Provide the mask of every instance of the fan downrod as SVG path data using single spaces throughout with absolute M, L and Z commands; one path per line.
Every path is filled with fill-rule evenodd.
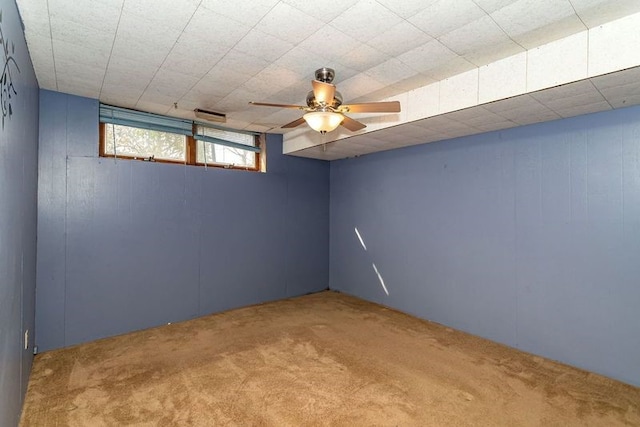
M 335 76 L 335 72 L 332 68 L 322 67 L 324 68 L 317 69 L 315 72 L 315 79 L 322 82 L 327 83 L 331 83 L 333 80 Z

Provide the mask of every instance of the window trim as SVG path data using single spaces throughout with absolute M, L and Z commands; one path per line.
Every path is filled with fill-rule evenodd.
M 143 158 L 132 156 L 106 153 L 106 126 L 112 123 L 99 122 L 99 157 L 112 158 L 120 158 L 130 160 L 134 160 L 151 162 L 197 166 L 208 168 L 208 167 L 224 169 L 228 169 L 261 172 L 261 159 L 262 149 L 261 138 L 257 135 L 253 135 L 255 142 L 255 147 L 261 149 L 258 153 L 251 150 L 246 150 L 253 152 L 255 159 L 255 167 L 242 166 L 238 166 L 220 163 L 205 163 L 196 161 L 197 152 L 196 137 L 189 135 L 184 135 L 186 147 L 185 156 L 185 161 L 172 160 L 166 159 L 156 159 L 150 160 L 147 158 Z M 195 135 L 197 125 L 204 126 L 202 123 L 193 123 L 193 134 Z M 168 134 L 173 132 L 164 131 Z M 128 126 L 132 128 L 137 126 Z

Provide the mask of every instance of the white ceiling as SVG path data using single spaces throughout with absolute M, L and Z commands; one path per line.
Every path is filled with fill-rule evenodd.
M 347 102 L 374 101 L 400 94 L 640 11 L 640 0 L 326 0 L 319 2 L 296 0 L 17 0 L 37 78 L 42 88 L 98 99 L 105 103 L 168 115 L 192 118 L 195 107 L 227 114 L 227 126 L 239 129 L 280 132 L 279 126 L 299 117 L 300 111 L 248 106 L 249 101 L 303 104 L 316 68 L 329 67 L 336 69 L 335 83 Z M 405 145 L 530 123 L 533 116 L 518 109 L 519 102 L 536 113 L 534 122 L 596 111 L 583 106 L 607 102 L 606 90 L 615 103 L 617 81 L 608 85 L 605 77 L 599 84 L 594 78 L 565 89 L 549 89 L 513 98 L 507 103 L 490 104 L 346 139 L 334 145 L 335 156 L 316 146 L 301 155 L 329 159 L 392 148 L 399 138 Z M 358 152 L 345 148 L 347 143 L 361 148 Z M 566 102 L 567 98 L 579 99 L 579 103 Z

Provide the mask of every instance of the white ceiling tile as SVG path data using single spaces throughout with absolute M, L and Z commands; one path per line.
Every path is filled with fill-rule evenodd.
M 101 95 L 100 101 L 106 104 L 117 106 L 125 108 L 135 108 L 136 103 L 138 102 L 138 97 L 128 97 L 120 95 L 116 96 L 106 95 Z
M 142 66 L 138 61 L 124 57 L 112 55 L 109 62 L 106 74 L 107 78 L 119 82 L 134 82 L 137 84 L 144 82 L 145 87 L 149 83 L 157 71 L 159 67 L 147 66 Z
M 53 50 L 57 63 L 62 60 L 71 61 L 102 68 L 104 74 L 104 69 L 106 68 L 109 61 L 110 53 L 100 50 L 89 49 L 81 44 L 73 44 L 59 40 L 53 40 Z
M 594 76 L 640 65 L 640 31 L 638 31 L 640 24 L 640 13 L 638 13 L 589 30 L 589 75 Z
M 142 19 L 152 23 L 161 29 L 171 28 L 182 31 L 190 20 L 197 8 L 200 0 L 180 0 L 179 7 L 174 0 L 136 0 L 134 1 L 125 1 L 122 9 L 123 17 L 138 19 Z
M 263 94 L 265 98 L 280 91 L 289 86 L 293 85 L 302 78 L 294 72 L 272 64 L 247 81 L 244 85 L 250 91 Z M 258 99 L 253 99 L 256 101 L 261 101 Z
M 368 44 L 378 50 L 392 56 L 397 56 L 433 40 L 434 39 L 407 21 L 401 21 L 395 25 L 381 29 L 376 36 L 367 41 Z
M 572 117 L 580 115 L 587 114 L 604 111 L 611 110 L 612 106 L 608 102 L 604 101 L 597 102 L 588 104 L 578 104 L 555 110 L 558 115 L 564 118 Z
M 477 124 L 476 127 L 482 131 L 487 132 L 505 129 L 512 128 L 518 126 L 518 124 L 511 121 L 506 121 L 490 123 L 485 123 Z
M 271 62 L 275 61 L 288 51 L 293 48 L 293 44 L 282 40 L 258 30 L 253 29 L 241 40 L 235 45 L 233 49 L 239 52 L 251 55 L 265 60 Z
M 234 20 L 221 14 L 212 11 L 206 8 L 199 7 L 184 30 L 184 32 L 198 37 L 217 47 L 218 49 L 225 48 L 231 48 L 237 43 L 250 31 L 251 27 L 240 21 Z
M 103 80 L 105 72 L 104 68 L 83 64 L 76 62 L 71 59 L 56 59 L 56 68 L 58 81 L 64 79 L 67 81 L 76 81 L 85 83 L 85 85 L 91 84 L 91 87 L 96 87 L 99 89 Z
M 603 100 L 602 96 L 590 80 L 582 80 L 576 82 L 530 93 L 530 96 L 537 100 L 541 103 L 546 105 L 571 98 L 585 95 L 592 96 L 594 101 L 599 101 Z
M 520 125 L 526 125 L 538 123 L 560 119 L 561 117 L 556 113 L 550 110 L 543 112 L 537 114 L 532 114 L 528 112 L 522 114 L 518 116 L 515 116 L 510 120 L 519 124 Z
M 178 99 L 185 95 L 199 80 L 199 78 L 183 73 L 161 68 L 157 72 L 149 84 L 148 90 L 154 90 L 162 93 L 174 99 Z
M 562 19 L 530 32 L 512 37 L 513 40 L 526 49 L 531 49 L 549 42 L 555 41 L 579 32 L 587 30 L 586 26 L 582 22 L 577 15 L 570 15 Z
M 527 91 L 533 91 L 586 78 L 588 73 L 588 32 L 584 31 L 565 38 L 528 51 L 527 68 Z
M 514 3 L 519 0 L 474 0 L 475 3 L 485 12 L 489 14 L 510 5 L 510 4 Z
M 396 14 L 405 19 L 407 19 L 415 15 L 428 7 L 437 0 L 405 0 L 401 1 L 393 0 L 376 0 L 383 5 Z
M 496 22 L 512 39 L 528 49 L 579 31 L 586 29 L 576 14 L 568 0 L 519 0 L 490 14 Z
M 36 17 L 46 18 L 48 19 L 49 12 L 48 7 L 48 0 L 17 0 L 16 3 L 19 9 L 21 17 L 26 20 L 29 20 Z
M 340 89 L 345 99 L 345 104 L 358 97 L 362 96 L 380 89 L 384 87 L 382 83 L 365 74 L 359 74 L 340 83 Z
M 526 50 L 520 45 L 510 39 L 504 39 L 504 40 L 496 42 L 486 46 L 480 46 L 475 50 L 464 55 L 464 59 L 477 66 L 483 66 L 516 54 L 526 52 Z
M 491 16 L 502 29 L 511 37 L 521 35 L 545 26 L 568 16 L 575 15 L 574 10 L 568 0 L 519 0 L 506 5 L 492 13 Z
M 323 0 L 322 7 L 319 7 L 317 3 L 306 0 L 283 0 L 283 2 L 298 9 L 303 12 L 326 23 L 331 21 L 359 1 L 357 0 Z
M 407 20 L 432 37 L 439 37 L 482 17 L 485 13 L 471 0 L 458 0 L 454 1 L 448 0 L 437 0 L 422 11 L 411 17 Z
M 360 71 L 365 71 L 388 59 L 388 55 L 365 44 L 359 43 L 356 48 L 340 58 L 340 62 L 350 68 Z
M 431 69 L 424 72 L 424 74 L 431 77 L 436 80 L 441 80 L 476 69 L 476 66 L 462 57 L 454 56 L 453 58 Z
M 194 77 L 202 78 L 224 57 L 224 53 L 220 53 L 212 55 L 207 55 L 199 58 L 187 52 L 183 52 L 173 49 L 165 59 L 161 68 L 183 73 Z
M 399 60 L 395 58 L 392 58 L 366 71 L 366 74 L 385 85 L 391 85 L 402 80 L 407 79 L 417 74 L 415 71 Z
M 437 40 L 433 40 L 423 45 L 415 48 L 399 56 L 398 59 L 418 72 L 426 72 L 448 62 L 457 56 L 457 55 Z
M 504 32 L 493 20 L 490 16 L 485 15 L 467 24 L 457 28 L 439 37 L 439 41 L 454 52 L 460 55 L 466 55 L 479 49 L 509 40 Z
M 172 108 L 171 103 L 167 104 L 160 102 L 156 102 L 144 100 L 141 99 L 136 103 L 135 108 L 142 111 L 163 115 L 168 113 Z
M 407 92 L 412 90 L 430 85 L 436 81 L 432 78 L 422 74 L 414 74 L 414 75 L 399 81 L 392 84 L 393 87 L 398 89 L 401 92 Z
M 400 17 L 374 0 L 361 0 L 353 6 L 331 21 L 331 26 L 349 35 L 362 42 L 366 42 L 379 34 L 381 29 L 386 29 L 402 21 Z
M 280 0 L 243 1 L 231 0 L 202 0 L 202 6 L 212 11 L 232 19 L 250 26 L 255 26 Z
M 629 69 L 599 76 L 590 79 L 597 88 L 602 91 L 613 88 L 631 84 L 638 84 L 640 81 L 640 67 L 635 67 Z
M 614 108 L 622 108 L 636 105 L 640 104 L 640 94 L 632 95 L 633 94 L 628 94 L 624 96 L 617 98 L 613 98 L 609 100 L 609 104 Z
M 502 115 L 501 112 L 518 109 L 536 108 L 539 104 L 539 102 L 527 94 L 516 96 L 485 104 L 483 104 L 483 108 L 495 113 Z
M 421 119 L 427 117 L 433 116 L 439 113 L 440 103 L 440 83 L 438 82 L 422 87 L 418 88 L 408 94 L 408 101 L 406 106 L 402 106 L 407 112 L 407 118 L 409 121 Z
M 51 19 L 51 36 L 53 40 L 58 40 L 72 44 L 84 46 L 85 48 L 108 53 L 112 47 L 114 39 L 113 33 L 107 32 L 96 31 L 91 28 L 71 21 L 59 19 L 55 20 Z
M 82 8 L 77 7 L 77 3 L 72 1 L 64 0 L 48 0 L 48 4 L 51 20 L 64 22 L 69 21 L 79 24 L 99 32 L 113 33 L 117 28 L 121 13 L 122 5 L 90 0 L 83 0 L 84 4 Z
M 311 90 L 311 85 L 310 80 L 301 80 L 295 84 L 281 90 L 272 96 L 267 98 L 268 102 L 302 105 L 306 105 L 305 101 L 307 93 Z
M 619 104 L 619 101 L 634 97 L 640 95 L 640 80 L 635 82 L 606 88 L 600 89 L 600 93 L 612 104 Z
M 306 14 L 299 10 L 285 3 L 279 3 L 269 11 L 255 27 L 257 29 L 291 43 L 296 43 L 308 37 L 318 30 L 323 26 L 323 22 Z
M 270 64 L 269 62 L 259 58 L 233 50 L 228 53 L 216 64 L 215 69 L 224 70 L 228 76 L 235 73 L 241 76 L 247 75 L 251 77 L 257 74 Z
M 526 71 L 527 57 L 526 53 L 522 53 L 500 60 L 479 68 L 479 102 L 484 103 L 506 98 L 526 92 Z
M 580 18 L 588 28 L 593 28 L 599 25 L 633 14 L 640 12 L 640 3 L 636 0 L 571 0 L 573 7 Z
M 360 42 L 344 33 L 329 26 L 325 26 L 301 42 L 298 46 L 306 51 L 316 54 L 328 60 L 340 60 L 351 51 L 360 45 Z M 307 61 L 313 62 L 315 57 L 309 57 Z
M 299 46 L 296 46 L 275 61 L 276 64 L 290 70 L 294 71 L 300 75 L 306 76 L 309 80 L 313 79 L 315 70 L 328 64 L 328 60 Z
M 24 24 L 24 31 L 28 43 L 30 38 L 34 36 L 39 37 L 50 37 L 51 33 L 50 20 L 47 11 L 48 9 L 45 3 L 42 7 L 41 11 L 36 12 L 30 9 L 26 13 L 22 7 L 20 9 Z M 33 1 L 33 4 L 40 3 L 40 0 L 36 1 Z M 22 3 L 31 4 L 31 1 L 27 1 Z

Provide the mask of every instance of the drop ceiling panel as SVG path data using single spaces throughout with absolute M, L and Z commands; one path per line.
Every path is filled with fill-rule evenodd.
M 278 0 L 245 1 L 229 0 L 202 0 L 201 6 L 207 9 L 218 13 L 237 22 L 241 22 L 252 27 L 256 25 L 278 2 Z
M 590 76 L 594 76 L 635 66 L 640 62 L 640 31 L 637 30 L 640 26 L 640 12 L 615 21 L 616 25 L 612 25 L 602 26 L 594 28 L 589 31 L 589 43 L 590 47 L 589 64 L 589 70 Z
M 603 24 L 638 12 L 638 0 L 616 0 L 612 1 L 602 0 L 571 0 L 572 5 L 582 21 L 589 28 L 593 28 Z
M 175 1 L 169 0 L 137 0 L 135 1 L 125 1 L 122 8 L 123 17 L 127 17 L 125 24 L 130 20 L 134 21 L 139 20 L 145 21 L 150 23 L 155 27 L 162 30 L 167 28 L 182 31 L 192 17 L 200 2 L 199 0 L 181 0 L 180 7 L 176 7 Z M 153 9 L 153 13 L 148 12 Z M 65 0 L 56 0 L 59 1 L 67 1 Z
M 184 32 L 198 37 L 207 42 L 219 48 L 231 48 L 237 44 L 252 28 L 243 22 L 231 19 L 219 13 L 214 12 L 206 8 L 198 8 L 186 27 L 184 28 Z
M 567 81 L 573 81 L 586 78 L 588 73 L 588 31 L 584 31 L 528 51 L 527 66 L 527 91 L 533 91 L 554 86 Z
M 366 71 L 389 59 L 388 55 L 364 43 L 359 43 L 354 49 L 349 52 L 343 57 L 339 59 L 341 64 L 359 72 Z
M 471 0 L 457 0 L 453 2 L 449 0 L 437 0 L 407 20 L 426 33 L 435 38 L 439 37 L 478 19 L 485 15 L 484 11 Z
M 56 23 L 67 22 L 72 22 L 102 33 L 112 33 L 116 31 L 122 8 L 122 4 L 87 0 L 86 1 L 88 7 L 78 8 L 76 3 L 65 0 L 48 0 L 48 7 L 51 12 L 50 17 L 51 21 Z M 44 10 L 48 10 L 46 4 Z
M 283 2 L 294 7 L 307 14 L 327 24 L 358 2 L 358 0 L 323 0 L 322 7 L 318 7 L 317 3 L 306 0 L 283 0 Z
M 293 44 L 282 40 L 276 37 L 255 29 L 253 29 L 238 42 L 234 47 L 236 51 L 257 57 L 267 61 L 272 62 L 276 60 L 289 50 L 293 48 Z
M 291 43 L 296 43 L 314 33 L 324 26 L 323 22 L 285 3 L 278 3 L 257 23 L 255 28 L 269 34 Z
M 423 73 L 431 70 L 452 60 L 458 56 L 438 40 L 433 40 L 404 53 L 397 58 L 417 72 Z
M 397 56 L 423 45 L 434 39 L 407 21 L 401 21 L 393 26 L 386 25 L 378 30 L 378 34 L 367 41 L 368 44 L 378 50 L 392 56 Z
M 636 102 L 637 86 L 622 75 L 594 81 L 602 96 L 589 92 L 538 93 L 534 96 L 518 97 L 485 106 L 486 111 L 463 112 L 452 122 L 468 126 L 435 132 L 418 125 L 403 133 L 400 123 L 556 85 L 556 81 L 584 78 L 586 67 L 593 76 L 640 65 L 640 1 L 622 0 L 385 0 L 328 0 L 320 5 L 304 0 L 261 0 L 238 2 L 231 0 L 17 0 L 40 87 L 98 98 L 105 102 L 188 118 L 196 106 L 228 114 L 228 125 L 266 130 L 297 117 L 298 112 L 248 106 L 248 100 L 303 104 L 316 68 L 325 66 L 336 69 L 335 83 L 346 101 L 374 102 L 386 98 L 402 100 L 401 114 L 355 116 L 369 126 L 358 135 L 365 151 L 416 144 L 450 136 L 609 108 Z M 393 124 L 393 136 L 366 133 Z M 305 128 L 287 131 L 287 139 L 306 134 Z M 342 137 L 354 135 L 344 130 L 336 134 Z M 565 37 L 583 32 L 573 39 Z M 343 149 L 354 155 L 353 148 Z
M 522 53 L 500 60 L 479 68 L 479 103 L 485 103 L 500 99 L 508 98 L 515 95 L 526 92 L 526 81 L 527 53 Z
M 374 0 L 361 0 L 335 18 L 329 25 L 341 31 L 362 42 L 366 42 L 379 35 L 381 30 L 394 26 L 402 21 L 400 17 L 379 3 Z

